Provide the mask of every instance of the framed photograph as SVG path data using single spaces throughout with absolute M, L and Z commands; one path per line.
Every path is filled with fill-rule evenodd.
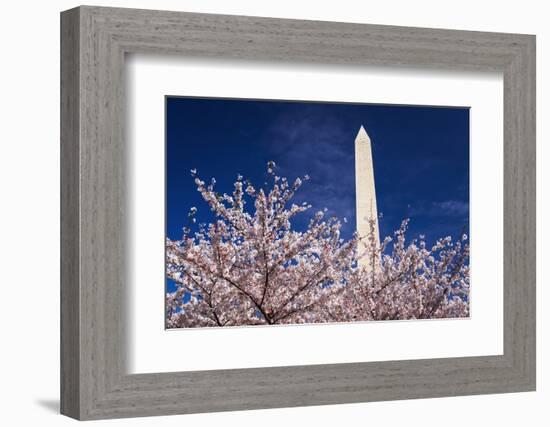
M 535 390 L 535 36 L 527 35 L 367 25 L 83 6 L 61 13 L 61 412 L 81 420 L 358 402 Z

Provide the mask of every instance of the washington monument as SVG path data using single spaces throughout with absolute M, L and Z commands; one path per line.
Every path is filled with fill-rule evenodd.
M 369 221 L 374 220 L 374 236 L 377 247 L 380 242 L 379 234 L 377 205 L 372 154 L 371 139 L 362 125 L 355 139 L 355 174 L 356 196 L 356 228 L 359 235 L 366 243 L 370 232 L 370 228 Z M 359 260 L 359 264 L 363 265 L 369 269 L 372 267 L 372 258 L 364 257 Z

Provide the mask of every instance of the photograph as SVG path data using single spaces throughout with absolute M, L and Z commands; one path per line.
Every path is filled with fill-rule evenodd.
M 166 278 L 165 289 L 166 329 L 311 324 L 364 321 L 466 318 L 470 317 L 469 160 L 469 106 L 394 105 L 283 100 L 209 98 L 166 95 L 165 100 L 165 180 Z

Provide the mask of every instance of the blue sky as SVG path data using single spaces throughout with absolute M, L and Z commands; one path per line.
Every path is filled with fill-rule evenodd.
M 313 205 L 311 213 L 326 207 L 329 214 L 349 220 L 343 227 L 343 237 L 349 237 L 355 229 L 354 139 L 361 125 L 365 127 L 372 141 L 378 209 L 384 215 L 379 224 L 382 238 L 397 229 L 404 218 L 410 218 L 409 238 L 424 234 L 429 243 L 448 235 L 456 237 L 469 226 L 469 108 L 452 107 L 398 106 L 389 105 L 251 100 L 233 100 L 210 98 L 166 97 L 166 235 L 172 239 L 180 239 L 182 227 L 189 225 L 187 214 L 191 207 L 197 207 L 197 222 L 210 222 L 213 217 L 197 190 L 189 171 L 196 168 L 199 176 L 206 181 L 215 176 L 219 192 L 231 192 L 238 173 L 260 186 L 266 181 L 266 164 L 270 159 L 277 163 L 277 174 L 291 179 L 308 174 L 311 178 L 297 195 L 296 202 L 306 201 Z M 293 225 L 303 229 L 309 218 L 304 213 Z

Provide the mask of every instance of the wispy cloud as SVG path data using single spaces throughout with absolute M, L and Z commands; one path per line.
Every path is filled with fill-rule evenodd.
M 441 217 L 460 218 L 467 217 L 469 213 L 469 204 L 470 203 L 458 200 L 446 200 L 442 201 L 436 201 L 424 203 L 420 202 L 414 205 L 409 205 L 409 214 L 412 216 L 434 216 Z
M 296 201 L 300 203 L 304 201 L 312 205 L 314 211 L 326 208 L 328 215 L 333 215 L 341 219 L 348 218 L 347 232 L 353 232 L 355 224 L 354 141 L 349 127 L 336 118 L 327 119 L 318 117 L 306 109 L 299 115 L 292 114 L 279 116 L 268 130 L 266 140 L 270 142 L 268 149 L 279 166 L 278 173 L 291 179 L 297 176 L 308 174 L 311 178 L 296 195 Z
M 453 200 L 448 200 L 440 202 L 432 202 L 432 210 L 438 212 L 435 214 L 456 217 L 461 217 L 469 214 L 469 203 L 463 201 Z

